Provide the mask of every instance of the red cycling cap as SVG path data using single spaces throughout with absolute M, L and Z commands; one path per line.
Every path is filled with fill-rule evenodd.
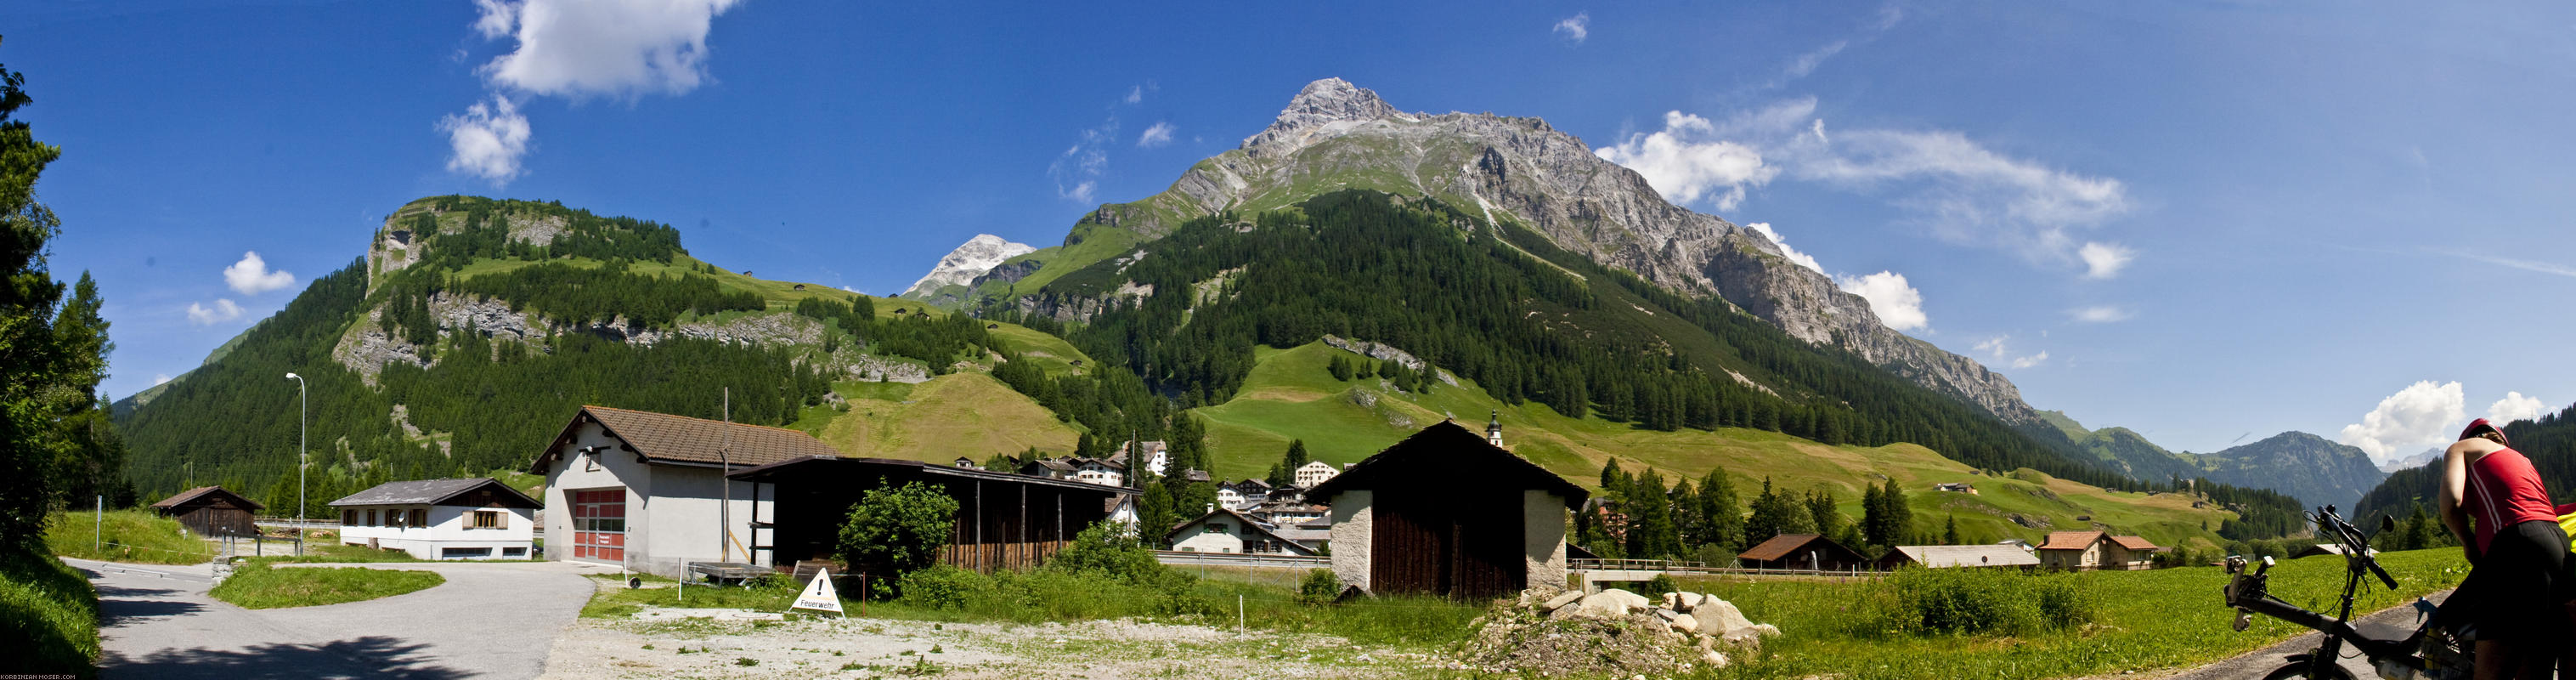
M 2485 418 L 2480 418 L 2472 421 L 2461 433 L 2459 439 L 2463 440 L 2473 438 L 2482 432 L 2490 431 L 2495 432 L 2499 440 L 2504 439 L 2504 435 L 2498 427 Z M 2509 442 L 2505 442 L 2506 446 L 2510 446 Z

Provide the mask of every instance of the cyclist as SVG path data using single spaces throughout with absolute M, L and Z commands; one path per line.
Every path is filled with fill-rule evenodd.
M 2512 677 L 2544 679 L 2551 677 L 2556 654 L 2571 647 L 2567 590 L 2576 585 L 2568 573 L 2569 538 L 2556 522 L 2558 515 L 2576 511 L 2576 504 L 2554 507 L 2535 469 L 2526 457 L 2510 447 L 2503 433 L 2486 419 L 2474 420 L 2446 452 L 2438 505 L 2444 523 L 2462 542 L 2473 569 L 2442 607 L 2437 619 L 2475 626 L 2477 679 L 2496 680 Z

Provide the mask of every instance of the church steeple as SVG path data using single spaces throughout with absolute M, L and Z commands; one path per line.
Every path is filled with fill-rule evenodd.
M 1491 413 L 1486 434 L 1486 439 L 1490 445 L 1499 448 L 1503 446 L 1502 431 L 1499 421 L 1498 410 Z

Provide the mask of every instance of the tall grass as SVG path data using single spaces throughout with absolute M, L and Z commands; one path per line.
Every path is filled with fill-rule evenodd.
M 0 663 L 9 673 L 66 674 L 86 678 L 96 675 L 94 662 L 100 652 L 97 592 L 79 572 L 42 552 L 0 549 Z
M 177 521 L 157 516 L 149 510 L 131 509 L 105 512 L 102 533 L 97 519 L 89 512 L 56 512 L 51 514 L 46 525 L 46 544 L 55 555 L 106 561 L 149 564 L 191 564 L 211 562 L 215 554 L 212 544 L 187 533 Z
M 1859 586 L 1859 615 L 1852 617 L 1851 633 L 1858 636 L 1939 635 L 2024 635 L 2076 627 L 2090 623 L 2099 615 L 2099 598 L 2078 583 L 2073 573 L 2036 573 L 1991 569 L 1941 569 L 1909 568 Z

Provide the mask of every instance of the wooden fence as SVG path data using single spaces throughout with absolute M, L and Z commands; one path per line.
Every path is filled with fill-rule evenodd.
M 939 563 L 989 574 L 997 569 L 1023 570 L 1035 568 L 1048 557 L 1063 549 L 1070 541 L 1022 542 L 973 544 L 954 544 L 943 547 L 938 557 Z

